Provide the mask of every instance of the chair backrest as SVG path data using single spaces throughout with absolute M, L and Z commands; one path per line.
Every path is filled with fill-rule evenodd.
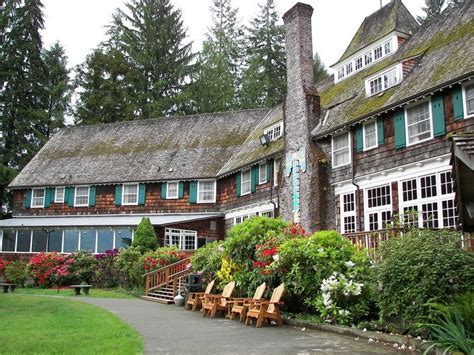
M 222 298 L 220 300 L 220 304 L 224 306 L 226 305 L 226 301 L 225 297 L 226 298 L 232 297 L 231 296 L 235 287 L 235 281 L 231 281 L 225 286 L 222 294 Z
M 270 300 L 272 302 L 280 302 L 280 300 L 283 294 L 285 285 L 283 283 L 276 288 L 275 288 L 272 294 L 272 296 Z M 267 309 L 267 312 L 270 313 L 274 313 L 276 308 L 274 304 L 270 304 Z
M 258 287 L 257 288 L 253 297 L 254 300 L 260 300 L 263 296 L 266 287 L 266 283 L 264 282 Z
M 213 281 L 209 282 L 204 292 L 206 294 L 210 294 L 213 288 L 215 281 L 216 280 L 211 280 Z

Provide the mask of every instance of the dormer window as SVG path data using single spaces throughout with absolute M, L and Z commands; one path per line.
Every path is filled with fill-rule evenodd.
M 268 137 L 270 141 L 274 141 L 281 137 L 283 133 L 283 121 L 281 121 L 276 124 L 264 130 L 264 135 L 265 133 Z
M 352 62 L 346 65 L 346 71 L 347 75 L 351 74 L 353 70 Z
M 381 58 L 383 54 L 382 51 L 382 46 L 381 46 L 374 48 L 374 59 L 377 60 Z
M 45 201 L 45 189 L 43 188 L 41 189 L 33 189 L 32 192 L 31 207 L 34 208 L 40 208 L 44 207 Z
M 391 53 L 392 51 L 392 42 L 390 41 L 388 41 L 384 43 L 384 49 L 385 55 L 387 55 Z
M 362 58 L 363 57 L 359 57 L 355 59 L 355 69 L 356 71 L 361 69 L 363 65 Z
M 372 61 L 372 52 L 369 52 L 364 55 L 364 61 L 366 66 L 370 64 Z
M 402 80 L 401 69 L 401 65 L 396 65 L 398 66 L 393 67 L 386 71 L 371 77 L 366 80 L 366 93 L 368 97 L 375 95 L 385 90 L 398 84 Z
M 344 67 L 341 67 L 338 71 L 338 79 L 340 79 L 344 77 Z

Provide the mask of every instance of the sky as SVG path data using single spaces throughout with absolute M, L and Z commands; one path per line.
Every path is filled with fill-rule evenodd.
M 83 0 L 79 1 L 65 0 L 43 0 L 45 21 L 45 28 L 43 32 L 43 40 L 46 48 L 58 40 L 64 46 L 68 57 L 70 66 L 74 66 L 83 62 L 86 56 L 102 41 L 106 38 L 106 30 L 105 26 L 111 22 L 112 14 L 117 7 L 124 8 L 125 0 Z M 364 18 L 380 8 L 380 1 L 383 5 L 387 4 L 390 0 L 300 0 L 311 5 L 314 9 L 312 20 L 313 32 L 313 50 L 319 54 L 324 64 L 328 67 L 339 59 Z M 199 51 L 206 32 L 211 23 L 210 6 L 213 0 L 171 0 L 174 6 L 182 10 L 184 25 L 187 29 L 188 41 L 193 41 L 193 52 Z M 247 25 L 251 19 L 255 17 L 259 9 L 257 5 L 265 0 L 233 0 L 232 5 L 239 8 L 239 19 L 243 25 Z M 404 0 L 404 4 L 415 17 L 423 13 L 424 0 Z M 275 0 L 276 7 L 280 17 L 295 4 L 297 0 Z

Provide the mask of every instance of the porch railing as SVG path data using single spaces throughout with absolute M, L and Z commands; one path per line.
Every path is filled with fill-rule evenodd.
M 190 273 L 190 269 L 187 267 L 190 262 L 190 258 L 185 258 L 175 263 L 171 264 L 159 269 L 149 272 L 143 275 L 145 278 L 145 294 L 169 284 L 172 283 L 174 293 L 175 295 L 181 282 L 183 277 Z

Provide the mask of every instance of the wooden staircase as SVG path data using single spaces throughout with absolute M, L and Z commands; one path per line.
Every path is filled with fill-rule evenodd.
M 185 277 L 190 273 L 190 269 L 186 268 L 190 261 L 190 259 L 186 258 L 175 263 L 150 272 L 144 275 L 145 279 L 145 296 L 140 297 L 145 300 L 167 304 L 174 304 L 174 298 L 180 289 L 184 293 L 184 287 Z

